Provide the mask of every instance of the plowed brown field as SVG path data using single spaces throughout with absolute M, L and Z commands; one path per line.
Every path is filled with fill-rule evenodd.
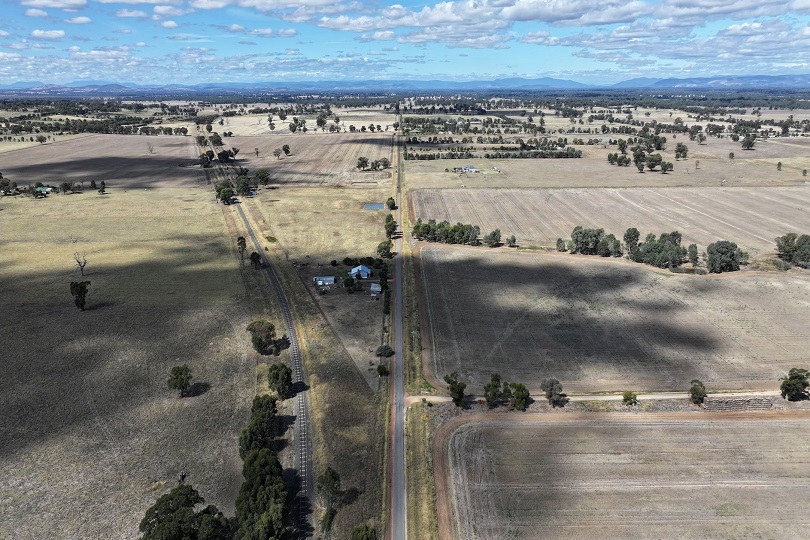
M 739 414 L 583 415 L 522 415 L 518 421 L 504 422 L 490 416 L 460 426 L 448 437 L 439 435 L 433 451 L 449 454 L 451 477 L 449 499 L 456 529 L 455 534 L 448 532 L 446 519 L 443 539 L 481 540 L 515 538 L 528 539 L 554 539 L 790 538 L 799 536 L 810 528 L 805 494 L 810 484 L 810 456 L 805 450 L 810 442 L 807 412 L 775 414 Z
M 472 392 L 479 392 L 492 373 L 499 373 L 505 380 L 523 382 L 538 394 L 541 379 L 553 376 L 562 381 L 564 389 L 573 392 L 687 390 L 692 379 L 701 379 L 710 392 L 722 389 L 774 390 L 789 368 L 806 365 L 806 345 L 810 340 L 806 317 L 810 304 L 810 276 L 800 270 L 785 273 L 708 276 L 678 275 L 625 261 L 561 254 L 507 253 L 501 250 L 428 246 L 421 250 L 419 257 L 426 304 L 421 307 L 430 341 L 430 364 L 437 380 L 456 370 Z
M 721 239 L 733 241 L 753 255 L 775 251 L 774 238 L 790 231 L 809 231 L 810 225 L 806 209 L 810 206 L 810 187 L 790 187 L 728 188 L 710 187 L 701 188 L 545 189 L 419 190 L 412 193 L 415 217 L 473 224 L 480 226 L 483 234 L 499 227 L 504 237 L 514 234 L 519 242 L 553 246 L 558 238 L 568 239 L 574 226 L 601 228 L 621 238 L 628 227 L 638 227 L 643 237 L 650 232 L 657 234 L 677 230 L 683 234 L 684 244 L 697 243 L 701 252 L 711 243 Z

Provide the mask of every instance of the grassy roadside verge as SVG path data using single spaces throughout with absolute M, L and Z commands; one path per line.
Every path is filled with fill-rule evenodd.
M 387 392 L 373 393 L 357 370 L 349 354 L 318 308 L 296 270 L 287 260 L 281 244 L 262 241 L 265 254 L 272 263 L 289 301 L 295 322 L 310 387 L 310 402 L 313 425 L 313 457 L 316 477 L 329 465 L 340 474 L 343 496 L 332 526 L 332 538 L 348 538 L 353 527 L 369 521 L 382 531 L 383 517 L 383 488 L 379 480 L 385 477 L 385 440 Z M 254 202 L 248 200 L 243 202 L 248 218 L 260 238 L 274 236 L 260 210 Z M 316 502 L 315 519 L 319 517 Z
M 407 410 L 406 421 L 406 459 L 408 514 L 407 518 L 409 538 L 418 539 L 437 539 L 438 535 L 435 484 L 430 443 L 431 439 L 431 423 L 427 407 L 421 404 L 415 404 Z M 407 240 L 412 224 L 409 217 L 411 201 L 407 194 L 405 166 L 401 172 L 403 180 L 403 195 L 401 199 L 403 221 L 400 225 L 403 235 L 403 330 L 405 369 L 404 369 L 406 393 L 416 396 L 426 393 L 435 393 L 435 389 L 424 379 L 422 369 L 422 344 L 418 304 L 418 294 L 414 256 L 411 244 Z

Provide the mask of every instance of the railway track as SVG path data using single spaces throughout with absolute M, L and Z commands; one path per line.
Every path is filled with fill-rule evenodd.
M 296 421 L 294 425 L 294 440 L 296 461 L 295 465 L 299 476 L 299 491 L 294 501 L 297 507 L 297 526 L 301 532 L 310 529 L 310 503 L 314 489 L 314 479 L 312 461 L 311 427 L 309 416 L 309 404 L 306 381 L 299 344 L 291 311 L 282 286 L 270 262 L 265 255 L 241 205 L 237 204 L 236 208 L 256 249 L 262 258 L 263 268 L 271 283 L 280 305 L 290 345 L 290 358 L 293 377 L 293 386 L 296 390 L 295 405 Z

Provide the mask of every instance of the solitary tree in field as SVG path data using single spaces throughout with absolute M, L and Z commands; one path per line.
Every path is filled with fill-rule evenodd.
M 263 185 L 267 185 L 269 178 L 269 173 L 265 168 L 256 170 L 254 175 L 257 181 Z
M 154 147 L 152 143 L 150 142 L 148 142 L 146 143 L 149 154 L 154 154 Z
M 282 150 L 286 156 L 289 156 L 291 152 L 290 150 L 290 146 L 288 144 L 284 144 L 282 147 Z
M 268 369 L 268 384 L 270 389 L 276 391 L 278 395 L 281 399 L 286 399 L 292 396 L 292 389 L 293 385 L 292 378 L 292 371 L 290 367 L 284 364 L 273 364 Z
M 555 408 L 558 407 L 563 407 L 567 404 L 569 400 L 562 390 L 562 386 L 559 380 L 555 378 L 551 378 L 549 379 L 545 379 L 541 381 L 541 388 L 545 393 L 549 403 Z
M 690 394 L 690 399 L 693 404 L 702 404 L 707 396 L 707 393 L 704 384 L 699 380 L 696 379 L 691 381 Z
M 268 355 L 278 355 L 284 349 L 289 348 L 290 342 L 286 334 L 280 338 L 276 338 L 276 333 L 274 325 L 269 320 L 260 319 L 251 322 L 246 329 L 251 333 L 251 341 L 254 348 L 259 354 Z
M 368 166 L 369 165 L 369 161 L 367 157 L 359 157 L 357 160 L 357 168 L 361 170 L 365 170 Z
M 103 194 L 105 193 L 106 187 L 105 181 L 102 180 L 100 184 L 100 186 L 98 190 L 98 193 Z
M 735 156 L 734 152 L 730 152 L 728 155 L 729 160 L 733 160 Z
M 781 171 L 782 169 L 782 162 L 778 162 L 777 165 L 777 171 Z
M 250 258 L 251 262 L 254 266 L 254 269 L 259 270 L 257 269 L 261 268 L 262 261 L 261 256 L 255 251 L 251 253 Z
M 495 229 L 483 237 L 483 242 L 489 247 L 496 247 L 500 244 L 501 238 L 501 233 L 500 229 Z
M 688 147 L 683 143 L 677 143 L 675 150 L 675 156 L 676 160 L 683 158 L 687 158 L 688 152 Z
M 242 261 L 244 256 L 244 252 L 246 251 L 246 240 L 243 236 L 239 236 L 237 240 L 237 244 L 240 255 L 240 262 Z
M 87 264 L 86 252 L 78 253 L 80 252 L 74 252 L 74 259 L 78 268 L 79 268 L 82 277 L 84 277 L 84 269 Z
M 180 398 L 184 397 L 185 391 L 189 388 L 192 377 L 189 367 L 185 364 L 182 365 L 171 367 L 170 376 L 167 382 L 168 389 L 179 390 L 180 394 Z
M 38 135 L 35 140 L 41 144 L 44 144 L 47 140 L 46 136 L 42 135 Z
M 512 235 L 506 239 L 507 246 L 510 247 L 514 247 L 518 244 L 516 244 L 516 239 L 515 235 Z
M 279 160 L 282 153 L 282 150 L 277 148 L 273 150 L 273 155 L 278 158 Z
M 82 311 L 85 311 L 86 297 L 88 293 L 88 288 L 91 283 L 90 281 L 84 281 L 80 282 L 71 282 L 70 287 L 70 291 L 74 299 L 75 306 Z
M 389 210 L 395 210 L 396 208 L 396 202 L 394 198 L 393 197 L 389 197 L 386 202 L 386 206 L 387 206 Z
M 752 150 L 754 147 L 756 141 L 754 137 L 749 135 L 750 136 L 747 136 L 742 140 L 741 145 L 743 150 Z

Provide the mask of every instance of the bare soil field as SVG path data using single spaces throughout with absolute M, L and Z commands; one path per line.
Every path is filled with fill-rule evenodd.
M 239 164 L 253 171 L 263 168 L 268 170 L 273 185 L 341 186 L 374 187 L 391 184 L 392 168 L 384 171 L 357 170 L 357 159 L 362 156 L 372 161 L 385 157 L 393 164 L 393 133 L 344 133 L 338 134 L 318 133 L 243 137 L 236 136 L 225 139 L 230 146 L 239 148 Z M 273 155 L 274 149 L 281 149 L 284 144 L 290 145 L 291 155 L 277 158 Z M 256 157 L 256 147 L 260 153 Z
M 143 512 L 174 485 L 181 470 L 205 499 L 231 516 L 242 477 L 237 437 L 247 421 L 254 392 L 256 360 L 244 330 L 250 316 L 232 240 L 224 234 L 223 215 L 206 188 L 186 188 L 56 196 L 40 200 L 20 197 L 0 199 L 0 311 L 6 315 L 2 342 L 3 376 L 0 380 L 0 538 L 29 539 L 54 538 L 135 538 Z M 171 366 L 188 363 L 193 375 L 191 396 L 183 399 L 165 386 Z M 69 292 L 70 281 L 91 280 L 86 311 L 76 309 Z M 72 257 L 74 252 L 87 252 L 86 278 L 81 278 Z
M 807 216 L 807 209 L 810 205 L 810 187 L 791 187 L 690 188 L 570 189 L 511 189 L 445 190 L 427 189 L 411 192 L 414 218 L 445 220 L 479 225 L 483 234 L 496 228 L 500 229 L 504 238 L 514 233 L 519 243 L 549 246 L 554 246 L 557 238 L 569 239 L 574 226 L 602 228 L 620 238 L 629 227 L 637 227 L 644 237 L 648 233 L 658 234 L 676 230 L 682 233 L 684 245 L 696 243 L 703 252 L 709 244 L 718 240 L 731 240 L 753 255 L 775 251 L 775 238 L 789 231 L 810 231 L 810 220 Z
M 3 173 L 5 177 L 21 186 L 42 182 L 46 184 L 57 185 L 65 181 L 76 182 L 105 181 L 108 188 L 125 188 L 186 187 L 205 184 L 205 176 L 199 167 L 197 150 L 192 136 L 89 135 L 83 137 L 3 153 Z M 153 154 L 149 153 L 148 144 L 153 145 Z
M 721 390 L 770 390 L 778 388 L 779 380 L 790 368 L 804 365 L 808 328 L 804 317 L 810 304 L 810 277 L 806 272 L 726 274 L 717 277 L 674 274 L 631 262 L 565 254 L 508 253 L 503 250 L 425 246 L 417 256 L 424 296 L 420 311 L 434 385 L 443 388 L 442 376 L 456 370 L 471 392 L 479 394 L 492 373 L 498 372 L 505 380 L 525 383 L 536 396 L 542 379 L 554 376 L 561 381 L 566 392 L 593 393 L 604 391 L 686 391 L 692 378 L 703 380 L 709 393 Z
M 806 514 L 806 491 L 810 484 L 810 459 L 804 449 L 810 442 L 807 412 L 778 414 L 679 414 L 523 415 L 516 421 L 497 420 L 497 415 L 482 415 L 481 422 L 469 422 L 470 416 L 447 424 L 458 428 L 437 438 L 435 445 L 444 444 L 439 452 L 449 454 L 450 491 L 455 535 L 446 531 L 442 537 L 463 539 L 548 538 L 578 539 L 745 538 L 789 538 L 799 536 L 810 527 Z

